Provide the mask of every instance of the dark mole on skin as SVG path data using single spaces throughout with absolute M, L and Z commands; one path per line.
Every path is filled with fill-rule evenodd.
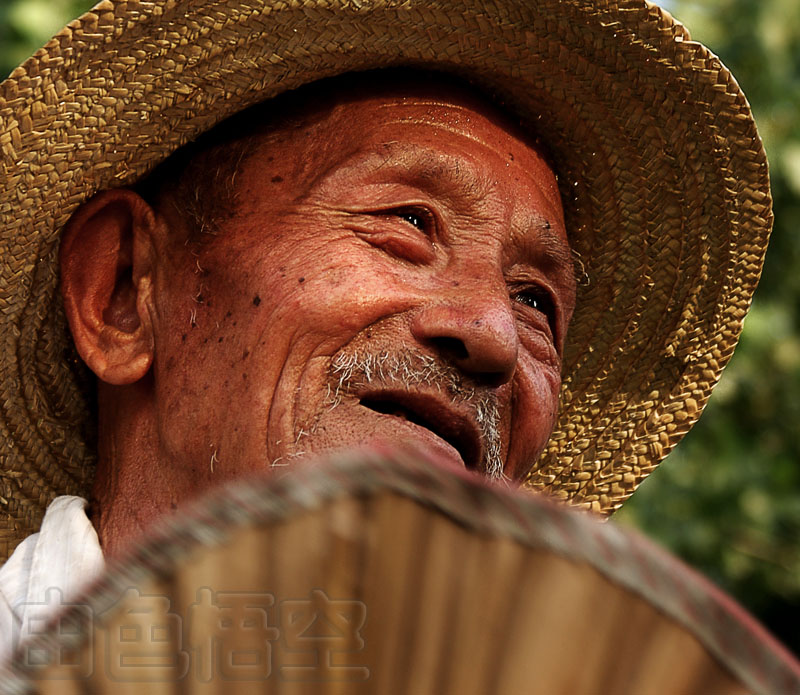
M 226 313 L 225 317 L 228 318 L 232 316 L 232 312 L 230 310 Z
M 297 282 L 302 284 L 305 280 L 305 278 L 304 277 L 300 277 Z
M 185 342 L 188 334 L 184 333 L 181 338 L 182 342 Z
M 272 176 L 271 182 L 275 183 L 279 183 L 283 181 L 284 180 L 282 176 L 277 175 L 273 177 Z
M 245 350 L 243 353 L 242 359 L 246 359 L 249 355 L 249 350 Z
M 254 306 L 259 306 L 261 302 L 261 298 L 257 295 L 253 298 L 253 302 L 252 302 Z
M 218 340 L 218 344 L 219 343 L 223 342 L 224 338 L 224 337 L 221 336 Z

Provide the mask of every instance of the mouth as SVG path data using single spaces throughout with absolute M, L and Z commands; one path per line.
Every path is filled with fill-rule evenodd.
M 428 395 L 405 392 L 383 392 L 366 394 L 360 398 L 359 403 L 366 408 L 380 414 L 397 418 L 427 430 L 450 446 L 458 453 L 467 469 L 478 470 L 482 452 L 481 438 L 478 426 L 472 419 L 456 411 L 452 404 L 446 403 Z

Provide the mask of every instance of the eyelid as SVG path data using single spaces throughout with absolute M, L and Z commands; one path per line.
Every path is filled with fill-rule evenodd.
M 367 214 L 374 216 L 392 216 L 401 218 L 405 215 L 411 215 L 419 217 L 423 222 L 423 228 L 421 229 L 412 223 L 407 221 L 406 222 L 428 236 L 433 237 L 438 227 L 437 215 L 427 206 L 419 204 L 409 204 L 407 205 L 401 205 L 373 211 Z
M 538 311 L 546 317 L 549 330 L 554 341 L 560 342 L 559 335 L 560 335 L 561 313 L 559 300 L 554 292 L 546 283 L 531 281 L 520 281 L 509 283 L 509 295 L 513 302 L 516 297 L 527 292 L 538 295 L 544 298 L 548 306 L 546 310 L 531 308 L 520 302 L 515 302 L 520 306 L 522 311 Z
M 436 218 L 429 208 L 415 205 L 404 205 L 364 210 L 354 214 L 361 216 L 361 223 L 355 220 L 351 223 L 354 232 L 368 243 L 387 252 L 393 256 L 417 264 L 429 264 L 435 259 L 436 245 L 434 240 L 435 228 L 420 229 L 407 221 L 402 221 L 399 216 L 405 214 L 414 214 L 425 220 L 432 220 L 425 225 L 435 225 Z M 372 218 L 374 222 L 367 222 L 366 218 Z

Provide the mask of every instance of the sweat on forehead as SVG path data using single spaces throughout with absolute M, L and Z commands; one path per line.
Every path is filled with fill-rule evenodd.
M 550 158 L 544 146 L 530 129 L 475 87 L 452 75 L 399 68 L 347 74 L 312 83 L 251 107 L 227 119 L 174 153 L 137 184 L 136 189 L 152 205 L 166 199 L 190 216 L 196 236 L 213 231 L 218 221 L 231 216 L 235 209 L 236 174 L 258 145 L 276 144 L 311 134 L 317 159 L 324 159 L 324 144 L 332 136 L 340 141 L 350 138 L 356 148 L 360 129 L 348 128 L 348 106 L 357 103 L 393 102 L 408 99 L 430 101 L 431 110 L 447 103 L 451 127 L 457 128 L 471 119 L 478 112 L 535 151 L 550 167 Z M 314 130 L 324 126 L 330 131 L 313 138 Z M 305 166 L 313 166 L 313 162 L 305 159 Z

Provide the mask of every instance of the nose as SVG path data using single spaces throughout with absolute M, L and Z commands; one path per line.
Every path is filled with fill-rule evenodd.
M 412 335 L 421 342 L 433 348 L 442 356 L 465 372 L 490 385 L 498 386 L 510 381 L 515 371 L 519 352 L 519 339 L 514 318 L 507 299 L 498 297 L 478 297 L 463 293 L 450 299 L 425 305 L 414 317 L 411 326 Z

